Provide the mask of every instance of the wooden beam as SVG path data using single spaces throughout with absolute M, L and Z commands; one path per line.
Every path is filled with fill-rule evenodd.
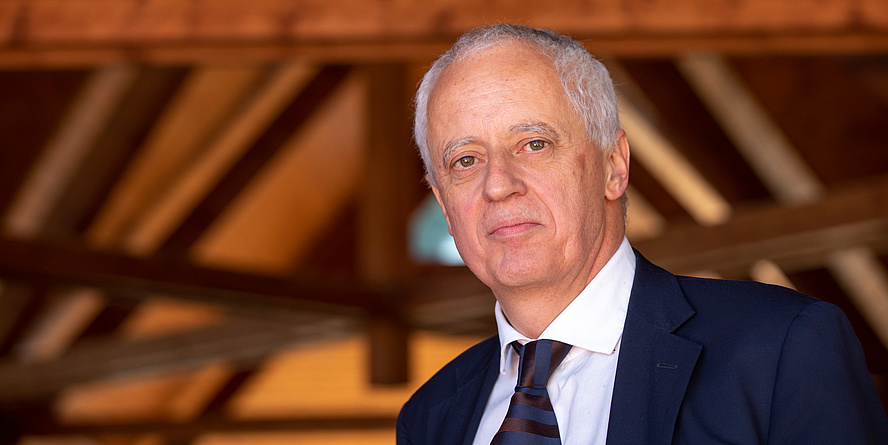
M 159 243 L 163 242 L 175 228 L 213 187 L 233 166 L 249 147 L 316 74 L 316 67 L 301 63 L 293 62 L 273 70 L 245 102 L 243 107 L 203 150 L 185 175 L 179 176 L 158 200 L 146 211 L 146 215 L 125 238 L 124 244 L 129 251 L 139 254 L 148 254 L 155 251 Z
M 0 362 L 0 399 L 3 403 L 53 394 L 71 385 L 157 373 L 196 369 L 211 363 L 224 362 L 238 368 L 253 366 L 270 355 L 295 344 L 338 337 L 352 332 L 354 323 L 344 317 L 320 317 L 316 314 L 305 314 L 298 316 L 291 314 L 289 322 L 274 322 L 264 319 L 241 318 L 227 323 L 190 332 L 142 341 L 115 339 L 99 344 L 94 343 L 74 350 L 50 362 L 25 365 L 13 360 Z
M 679 57 L 676 64 L 695 91 L 731 139 L 773 196 L 785 203 L 806 203 L 814 201 L 823 191 L 824 187 L 783 132 L 759 103 L 740 78 L 722 57 L 710 54 L 696 54 Z
M 629 205 L 627 209 L 627 237 L 633 242 L 657 237 L 665 230 L 666 224 L 665 219 L 642 194 L 631 188 L 626 191 L 629 197 Z
M 533 20 L 576 33 L 654 32 L 658 31 L 688 33 L 706 31 L 765 32 L 800 31 L 885 30 L 888 25 L 888 9 L 878 0 L 823 0 L 813 9 L 806 0 L 650 0 L 639 6 L 631 1 L 594 0 L 552 8 L 546 5 L 530 3 L 517 4 L 504 0 L 481 2 L 433 0 L 392 4 L 383 0 L 298 0 L 265 0 L 250 2 L 201 2 L 185 5 L 174 0 L 156 0 L 148 3 L 135 0 L 21 0 L 4 2 L 0 43 L 7 45 L 50 44 L 83 42 L 98 45 L 108 42 L 123 44 L 150 41 L 173 43 L 191 39 L 215 41 L 226 40 L 245 41 L 269 39 L 401 39 L 453 33 L 490 21 Z
M 346 79 L 349 69 L 341 66 L 327 66 L 320 70 L 293 101 L 280 114 L 263 134 L 251 144 L 249 148 L 211 191 L 194 208 L 183 222 L 166 240 L 161 249 L 164 253 L 179 254 L 187 252 L 206 230 L 226 208 L 231 201 L 248 185 L 251 179 L 285 146 L 289 139 L 314 113 Z
M 114 292 L 116 296 L 142 299 L 156 294 L 223 305 L 235 310 L 261 314 L 274 318 L 278 314 L 309 309 L 325 311 L 330 313 L 358 315 L 365 312 L 385 313 L 390 311 L 380 293 L 353 282 L 321 276 L 267 276 L 229 271 L 157 259 L 146 259 L 72 246 L 0 238 L 0 275 L 26 282 L 39 282 L 46 285 L 59 285 L 96 287 Z
M 723 269 L 742 268 L 746 269 L 758 260 L 770 259 L 787 271 L 822 264 L 828 254 L 844 247 L 856 245 L 868 245 L 880 250 L 884 250 L 888 232 L 888 208 L 884 204 L 888 199 L 888 176 L 873 180 L 842 186 L 837 185 L 823 195 L 817 202 L 804 205 L 770 205 L 736 210 L 732 219 L 720 226 L 701 228 L 695 224 L 673 225 L 659 238 L 640 242 L 635 245 L 648 259 L 676 273 L 686 273 L 702 269 Z
M 355 231 L 337 234 L 337 240 L 331 243 L 321 237 L 332 230 L 342 215 L 352 211 L 359 191 L 365 151 L 365 87 L 360 76 L 349 74 L 316 108 L 304 122 L 280 120 L 273 130 L 286 139 L 275 155 L 251 176 L 245 176 L 249 183 L 230 201 L 187 253 L 194 262 L 218 267 L 272 274 L 287 274 L 294 270 L 335 271 L 359 278 L 354 269 Z M 352 264 L 346 269 L 329 268 L 313 262 L 307 258 L 311 250 L 318 247 L 330 250 L 328 255 L 343 255 L 343 261 Z
M 39 322 L 32 324 L 29 329 L 13 350 L 15 359 L 22 363 L 30 363 L 46 361 L 61 355 L 82 333 L 95 318 L 106 304 L 104 297 L 93 289 L 85 289 L 81 288 L 70 292 L 59 292 L 49 298 L 47 306 L 41 315 Z
M 259 44 L 247 43 L 234 45 L 197 43 L 180 46 L 142 46 L 137 49 L 127 46 L 109 48 L 93 47 L 16 49 L 0 50 L 0 68 L 5 70 L 82 68 L 118 63 L 134 63 L 169 66 L 229 63 L 271 63 L 298 59 L 320 64 L 337 64 L 416 61 L 426 64 L 447 50 L 456 39 L 455 35 L 430 41 L 346 41 L 342 42 L 304 41 Z M 692 36 L 680 35 L 644 35 L 602 36 L 591 34 L 570 34 L 575 38 L 587 42 L 587 47 L 595 54 L 617 57 L 672 57 L 688 52 L 709 52 L 735 56 L 836 55 L 858 55 L 888 52 L 888 39 L 885 32 L 849 32 L 832 35 L 768 35 L 752 34 L 739 36 L 710 33 Z M 542 27 L 553 28 L 544 24 L 537 24 Z
M 112 191 L 114 185 L 121 177 L 154 123 L 177 89 L 186 73 L 186 67 L 143 67 L 120 105 L 106 125 L 102 134 L 93 144 L 87 156 L 46 219 L 42 234 L 48 238 L 67 239 L 79 237 L 91 223 Z
M 888 288 L 888 274 L 881 260 L 877 258 L 872 250 L 864 247 L 853 247 L 836 251 L 828 257 L 827 265 L 831 273 L 846 291 L 859 312 L 871 327 L 878 337 L 883 345 L 888 345 Z
M 219 129 L 234 112 L 262 73 L 261 67 L 242 66 L 201 67 L 192 72 L 157 123 L 109 198 L 89 230 L 89 239 L 94 245 L 106 247 L 119 245 L 121 238 L 129 232 L 148 207 L 159 199 L 177 177 L 188 172 L 191 162 L 205 147 L 207 139 Z
M 212 398 L 206 401 L 196 419 L 216 419 L 223 418 L 227 409 L 229 403 L 240 391 L 244 389 L 251 380 L 258 372 L 261 366 L 241 370 L 233 373 L 224 385 L 216 392 Z
M 779 266 L 772 261 L 766 259 L 755 262 L 750 268 L 750 279 L 764 283 L 778 285 L 794 289 L 796 288 L 795 286 Z
M 247 2 L 198 2 L 122 0 L 10 0 L 0 4 L 0 66 L 79 64 L 122 59 L 179 62 L 211 59 L 243 62 L 244 58 L 276 60 L 294 56 L 344 60 L 376 61 L 388 58 L 425 58 L 441 52 L 462 31 L 488 23 L 517 22 L 556 29 L 593 42 L 604 52 L 622 54 L 652 52 L 675 54 L 688 50 L 787 51 L 849 52 L 854 51 L 883 51 L 887 48 L 888 10 L 880 0 L 823 0 L 814 8 L 805 0 L 654 0 L 646 2 L 599 0 L 561 4 L 558 8 L 536 3 L 518 3 L 502 0 L 483 2 L 436 0 L 394 3 L 383 0 L 266 0 Z
M 630 145 L 630 152 L 633 158 L 638 159 L 675 198 L 699 224 L 709 226 L 720 224 L 729 219 L 732 211 L 731 206 L 699 172 L 657 129 L 653 123 L 647 119 L 629 100 L 621 100 L 620 120 L 627 133 Z
M 496 327 L 492 309 L 495 303 L 495 298 L 491 290 L 483 283 L 465 266 L 439 266 L 423 266 L 412 279 L 409 285 L 411 301 L 408 311 L 411 328 L 457 335 L 474 335 L 482 338 L 496 333 Z
M 137 75 L 137 68 L 125 65 L 102 68 L 93 73 L 82 87 L 55 134 L 43 150 L 37 164 L 21 187 L 19 194 L 6 215 L 6 232 L 12 236 L 33 237 L 41 232 L 52 210 L 69 185 L 70 178 L 74 176 L 103 129 L 111 119 Z
M 367 150 L 358 209 L 358 271 L 365 280 L 392 288 L 410 274 L 407 237 L 409 216 L 414 200 L 411 195 L 417 178 L 409 173 L 415 171 L 409 161 L 416 160 L 411 139 L 410 99 L 407 90 L 406 65 L 378 65 L 364 66 L 361 71 L 366 81 L 367 93 Z M 402 384 L 408 382 L 408 326 L 401 313 L 373 315 L 369 321 L 370 363 L 370 381 L 379 384 Z M 402 292 L 389 296 L 396 301 L 403 298 Z M 403 304 L 399 300 L 396 304 L 399 308 Z
M 26 327 L 37 312 L 37 308 L 43 300 L 42 293 L 31 286 L 16 282 L 0 281 L 0 301 L 3 301 L 3 311 L 0 311 L 0 356 L 7 355 L 25 331 Z
M 19 192 L 21 186 L 40 157 L 41 150 L 64 119 L 64 114 L 73 100 L 79 88 L 88 77 L 88 71 L 62 71 L 52 72 L 30 71 L 21 73 L 9 72 L 3 73 L 0 82 L 0 94 L 4 98 L 0 103 L 0 112 L 4 117 L 4 125 L 0 126 L 0 140 L 4 141 L 4 149 L 0 150 L 0 164 L 4 173 L 0 177 L 0 213 L 4 217 Z M 33 112 L 23 113 L 23 109 L 41 110 L 41 116 L 38 120 Z

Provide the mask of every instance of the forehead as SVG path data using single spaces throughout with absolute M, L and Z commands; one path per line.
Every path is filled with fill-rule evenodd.
M 431 93 L 428 106 L 429 132 L 430 138 L 445 137 L 444 133 L 468 131 L 464 126 L 484 124 L 489 130 L 494 123 L 502 123 L 509 126 L 534 122 L 546 122 L 554 126 L 564 126 L 552 121 L 575 115 L 551 58 L 530 44 L 511 42 L 488 48 L 454 63 L 444 70 Z M 479 135 L 463 134 L 458 137 L 471 137 Z M 434 145 L 445 142 L 438 139 Z
M 488 93 L 490 89 L 505 93 L 510 90 L 530 86 L 536 87 L 560 85 L 560 79 L 551 58 L 534 46 L 521 42 L 505 42 L 482 50 L 454 62 L 443 71 L 432 91 L 431 102 L 450 99 L 471 99 L 460 92 Z

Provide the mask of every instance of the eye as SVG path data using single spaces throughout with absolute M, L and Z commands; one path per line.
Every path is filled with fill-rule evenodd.
M 529 142 L 524 146 L 526 147 L 532 151 L 539 151 L 545 148 L 549 144 L 547 141 L 541 140 L 533 140 Z
M 475 157 L 471 156 L 463 156 L 456 161 L 456 163 L 459 167 L 466 168 L 471 167 L 475 162 Z

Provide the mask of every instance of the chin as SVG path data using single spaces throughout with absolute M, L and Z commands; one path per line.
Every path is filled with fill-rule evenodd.
M 542 284 L 549 276 L 548 272 L 538 267 L 529 266 L 523 265 L 513 265 L 513 267 L 500 267 L 492 276 L 493 280 L 501 287 L 510 288 L 530 287 Z M 543 263 L 534 263 L 537 264 L 545 264 Z

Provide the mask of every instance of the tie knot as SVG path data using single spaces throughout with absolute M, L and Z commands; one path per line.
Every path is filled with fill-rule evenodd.
M 555 340 L 535 340 L 522 345 L 516 341 L 511 345 L 519 352 L 518 386 L 526 388 L 545 388 L 552 373 L 563 360 L 572 346 Z

